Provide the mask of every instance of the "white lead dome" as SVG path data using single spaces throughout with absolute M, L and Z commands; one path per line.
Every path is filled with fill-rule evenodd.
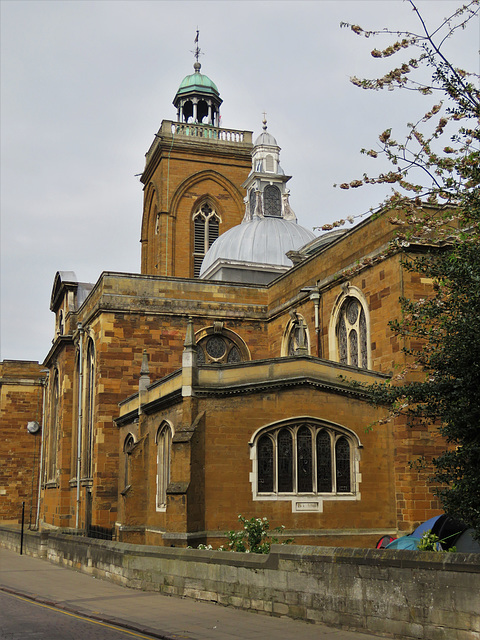
M 204 274 L 217 260 L 221 260 L 268 265 L 291 267 L 293 263 L 287 258 L 286 253 L 292 250 L 297 250 L 315 238 L 313 233 L 293 221 L 275 217 L 254 217 L 253 219 L 232 228 L 223 234 L 214 242 L 203 260 L 200 275 Z
M 290 177 L 285 175 L 280 166 L 279 157 L 280 148 L 275 139 L 267 130 L 266 120 L 263 120 L 263 131 L 257 139 L 252 152 L 252 169 L 243 186 L 246 190 L 245 207 L 245 215 L 241 224 L 232 228 L 217 238 L 207 252 L 203 260 L 200 272 L 200 278 L 258 284 L 267 284 L 293 266 L 292 261 L 285 255 L 291 251 L 296 251 L 316 238 L 312 232 L 297 224 L 296 217 L 289 204 L 289 192 L 286 185 Z

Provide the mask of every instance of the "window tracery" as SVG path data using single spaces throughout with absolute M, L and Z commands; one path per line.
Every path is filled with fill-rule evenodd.
M 204 203 L 193 217 L 194 227 L 194 251 L 193 255 L 194 265 L 194 277 L 199 277 L 202 262 L 205 255 L 208 250 L 219 235 L 219 228 L 220 220 L 217 214 L 208 203 Z
M 369 326 L 368 307 L 361 291 L 347 284 L 344 292 L 338 299 L 330 321 L 329 338 L 331 359 L 341 363 L 362 368 L 370 368 L 370 345 Z
M 216 363 L 221 364 L 230 363 L 234 364 L 250 359 L 248 350 L 240 337 L 233 332 L 220 326 L 213 326 L 202 330 L 198 332 L 196 337 L 197 343 L 197 360 L 198 364 L 212 364 Z M 218 323 L 218 325 L 222 325 L 224 323 Z
M 353 439 L 331 426 L 311 421 L 299 421 L 286 425 L 274 426 L 260 435 L 254 443 L 256 463 L 256 490 L 258 496 L 281 496 L 309 494 L 315 495 L 322 494 L 340 495 L 355 493 L 355 486 L 353 474 L 355 445 Z
M 339 359 L 341 363 L 364 368 L 368 368 L 367 345 L 367 336 L 365 312 L 358 299 L 349 295 L 344 301 L 341 307 L 338 327 Z

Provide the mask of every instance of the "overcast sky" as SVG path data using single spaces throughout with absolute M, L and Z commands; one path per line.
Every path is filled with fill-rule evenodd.
M 407 2 L 400 0 L 237 1 L 85 0 L 1 0 L 1 359 L 43 360 L 51 346 L 55 321 L 49 307 L 52 283 L 57 270 L 73 270 L 81 281 L 95 282 L 103 271 L 140 272 L 140 228 L 142 212 L 142 186 L 137 176 L 144 169 L 144 157 L 162 120 L 177 117 L 171 102 L 183 77 L 192 73 L 195 30 L 199 27 L 202 69 L 216 84 L 223 99 L 222 125 L 260 134 L 263 111 L 267 112 L 268 128 L 281 146 L 281 163 L 290 180 L 291 203 L 300 223 L 308 229 L 349 215 L 358 216 L 380 201 L 383 194 L 371 188 L 346 191 L 333 187 L 334 183 L 349 181 L 375 169 L 374 161 L 358 153 L 362 147 L 374 148 L 379 133 L 392 125 L 399 138 L 406 122 L 414 120 L 429 108 L 429 99 L 407 92 L 366 92 L 351 85 L 349 76 L 374 77 L 391 66 L 392 60 L 373 60 L 369 50 L 387 43 L 366 40 L 339 26 L 343 20 L 371 29 L 391 28 L 416 29 L 418 24 Z M 455 64 L 477 72 L 479 39 L 478 21 L 449 43 L 447 51 Z M 448 0 L 418 0 L 418 6 L 430 25 L 452 12 L 459 3 Z

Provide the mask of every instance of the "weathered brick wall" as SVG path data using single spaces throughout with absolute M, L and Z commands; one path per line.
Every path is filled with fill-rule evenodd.
M 162 132 L 164 136 L 157 140 L 155 153 L 149 158 L 142 180 L 145 185 L 144 207 L 142 227 L 142 273 L 156 275 L 174 275 L 180 277 L 193 277 L 193 228 L 192 217 L 196 208 L 207 197 L 220 218 L 220 234 L 241 222 L 245 211 L 243 200 L 244 192 L 241 187 L 251 169 L 251 142 L 226 144 L 220 140 L 208 140 L 185 135 L 173 136 L 167 132 Z
M 320 288 L 320 353 L 322 358 L 335 359 L 331 346 L 330 324 L 335 303 L 347 283 L 361 291 L 365 299 L 370 318 L 371 354 L 371 366 L 372 370 L 395 375 L 402 374 L 407 358 L 402 349 L 404 344 L 390 329 L 389 322 L 402 317 L 400 296 L 415 300 L 426 297 L 431 293 L 432 282 L 418 274 L 405 271 L 401 265 L 401 254 L 382 254 L 394 232 L 386 217 L 369 220 L 353 229 L 347 235 L 297 267 L 285 277 L 272 284 L 270 288 L 269 314 L 273 316 L 268 324 L 270 355 L 274 357 L 280 355 L 282 339 L 290 318 L 288 311 L 295 309 L 303 316 L 308 326 L 312 355 L 317 355 L 314 325 L 314 303 L 310 300 L 308 292 L 302 293 L 301 288 L 318 284 Z M 445 449 L 446 443 L 438 436 L 435 427 L 411 427 L 400 417 L 392 425 L 394 456 L 393 460 L 395 495 L 398 527 L 402 531 L 412 530 L 419 523 L 440 512 L 442 506 L 432 492 L 433 488 L 429 479 L 432 473 L 431 460 Z M 370 255 L 374 258 L 370 264 L 363 264 L 362 259 Z M 376 434 L 385 427 L 375 427 Z M 416 468 L 415 463 L 420 460 L 421 468 Z
M 42 420 L 43 390 L 41 366 L 36 362 L 7 360 L 0 363 L 0 521 L 20 522 L 22 502 L 25 502 L 25 516 L 27 524 L 35 524 L 38 489 L 38 480 L 41 439 L 41 430 L 34 434 L 27 433 L 27 422 L 36 420 L 41 426 Z
M 131 460 L 132 468 L 137 470 L 130 490 L 122 499 L 123 510 L 119 513 L 119 539 L 126 541 L 141 540 L 149 544 L 168 545 L 176 534 L 180 534 L 175 544 L 185 545 L 206 542 L 218 546 L 226 542 L 225 531 L 236 528 L 239 514 L 249 517 L 267 517 L 273 526 L 286 525 L 285 535 L 295 538 L 296 544 L 332 544 L 344 546 L 373 546 L 382 534 L 396 531 L 396 516 L 393 469 L 393 442 L 392 429 L 388 427 L 378 432 L 365 432 L 363 426 L 375 420 L 376 412 L 368 404 L 345 393 L 334 394 L 305 385 L 291 388 L 287 386 L 283 389 L 225 396 L 219 395 L 187 399 L 153 413 L 141 414 L 139 423 L 126 424 L 120 428 L 120 461 L 126 459 L 121 448 L 127 434 L 132 431 L 139 442 L 138 448 Z M 339 497 L 323 500 L 323 511 L 293 512 L 291 500 L 254 499 L 251 480 L 252 468 L 250 441 L 257 430 L 266 425 L 296 416 L 308 416 L 341 425 L 357 434 L 361 443 L 359 469 L 361 476 L 358 499 L 346 500 Z M 175 433 L 172 446 L 170 481 L 175 490 L 168 494 L 166 512 L 155 511 L 156 467 L 156 431 L 164 419 L 173 426 Z M 282 377 L 282 360 L 275 363 L 277 377 Z M 195 420 L 186 419 L 187 410 L 185 406 L 188 401 Z M 246 382 L 240 367 L 236 377 Z M 140 539 L 143 527 L 149 531 Z M 137 527 L 132 539 L 131 526 Z
M 476 640 L 480 633 L 480 562 L 477 554 L 347 549 L 304 546 L 299 547 L 274 545 L 269 555 L 261 555 L 187 549 L 161 548 L 90 540 L 58 534 L 43 535 L 28 533 L 25 547 L 26 552 L 129 587 L 213 602 L 229 606 L 360 631 L 378 633 L 401 639 L 420 638 L 427 640 Z M 0 527 L 0 545 L 15 549 L 19 548 L 19 534 Z

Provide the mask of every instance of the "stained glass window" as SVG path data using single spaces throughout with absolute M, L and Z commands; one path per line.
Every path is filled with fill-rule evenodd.
M 293 492 L 293 448 L 292 435 L 288 429 L 282 429 L 278 435 L 277 449 L 278 467 L 278 492 Z
M 274 467 L 273 462 L 273 441 L 268 435 L 264 435 L 259 439 L 257 447 L 258 465 L 258 490 L 261 492 L 273 492 L 274 488 L 274 478 L 273 471 Z
M 352 446 L 348 438 L 329 427 L 306 423 L 274 428 L 260 436 L 257 445 L 257 493 L 296 494 L 332 494 L 352 492 L 351 464 Z
M 360 343 L 361 365 L 364 368 L 368 368 L 368 356 L 367 337 L 366 316 L 362 307 L 359 324 Z
M 312 437 L 311 430 L 305 426 L 299 429 L 297 433 L 297 492 L 309 492 L 313 491 L 313 477 L 312 473 L 313 469 L 312 444 Z
M 316 443 L 317 463 L 317 492 L 332 492 L 332 475 L 331 452 L 331 438 L 327 430 L 321 430 L 317 435 Z
M 340 493 L 350 492 L 350 447 L 347 439 L 343 436 L 337 440 L 335 451 L 336 465 L 336 478 L 337 492 Z
M 365 311 L 357 298 L 349 296 L 344 301 L 341 307 L 337 324 L 337 335 L 338 357 L 340 363 L 364 368 L 368 368 L 368 341 L 366 316 Z
M 235 342 L 226 335 L 212 334 L 200 339 L 197 344 L 197 364 L 202 364 L 219 363 L 217 364 L 228 363 L 238 363 L 243 361 L 242 352 Z

